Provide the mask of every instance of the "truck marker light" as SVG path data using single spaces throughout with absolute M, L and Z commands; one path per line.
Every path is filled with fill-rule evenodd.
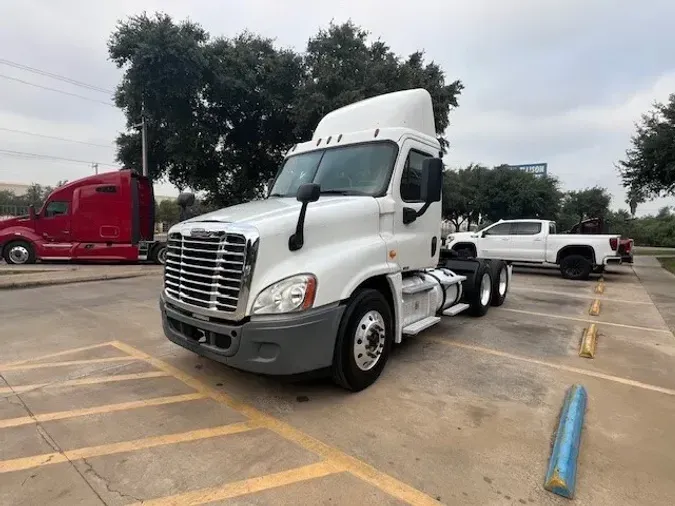
M 397 255 L 397 254 L 396 250 L 390 250 L 389 253 L 389 257 L 390 259 L 394 259 Z
M 316 291 L 316 279 L 312 277 L 308 280 L 305 290 L 304 299 L 302 306 L 303 310 L 312 307 L 315 299 Z

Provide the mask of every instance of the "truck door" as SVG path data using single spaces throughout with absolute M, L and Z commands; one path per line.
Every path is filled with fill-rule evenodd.
M 55 201 L 57 200 L 46 203 L 39 217 L 36 221 L 36 230 L 47 242 L 60 243 L 69 243 L 71 240 L 71 222 L 70 203 L 67 201 Z
M 514 259 L 526 262 L 543 262 L 545 259 L 545 232 L 541 222 L 517 222 L 513 223 L 512 237 L 511 242 Z
M 422 164 L 425 159 L 436 156 L 433 148 L 413 139 L 407 139 L 402 145 L 399 158 L 396 165 L 393 195 L 397 201 L 394 219 L 394 232 L 397 244 L 397 253 L 395 260 L 403 270 L 411 270 L 433 266 L 440 247 L 440 202 L 433 203 L 423 215 L 410 223 L 405 224 L 403 218 L 403 209 L 407 207 L 418 211 L 423 205 L 421 198 L 421 182 Z
M 479 250 L 478 254 L 482 257 L 488 258 L 510 260 L 515 260 L 513 251 L 511 246 L 512 222 L 505 222 L 503 223 L 498 223 L 484 230 L 481 237 L 478 240 Z

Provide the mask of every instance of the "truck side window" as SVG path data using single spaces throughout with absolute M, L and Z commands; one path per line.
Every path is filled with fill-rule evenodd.
M 69 206 L 68 202 L 58 201 L 53 201 L 48 203 L 45 209 L 44 214 L 44 218 L 67 214 Z
M 551 235 L 555 235 L 557 232 L 555 223 L 549 223 L 549 234 Z
M 516 222 L 515 225 L 515 235 L 536 235 L 540 233 L 542 227 L 541 223 L 535 222 Z
M 485 231 L 485 236 L 492 236 L 494 235 L 498 236 L 507 235 L 511 235 L 511 223 L 502 223 L 494 226 Z
M 401 199 L 405 202 L 421 202 L 421 183 L 422 163 L 427 158 L 431 158 L 434 156 L 415 150 L 410 150 L 402 174 L 400 188 Z
M 96 188 L 96 192 L 101 193 L 116 193 L 117 191 L 117 187 L 113 185 L 107 185 L 105 186 L 100 186 Z

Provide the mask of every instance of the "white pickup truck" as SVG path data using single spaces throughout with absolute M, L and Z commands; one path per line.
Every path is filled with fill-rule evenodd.
M 445 247 L 456 252 L 461 257 L 471 257 L 491 259 L 500 259 L 508 262 L 538 264 L 553 264 L 559 266 L 563 277 L 578 280 L 587 279 L 592 271 L 601 272 L 607 264 L 621 264 L 621 258 L 618 251 L 620 235 L 586 235 L 556 234 L 556 222 L 544 220 L 527 219 L 523 220 L 501 220 L 476 232 L 462 232 L 449 234 L 445 241 Z

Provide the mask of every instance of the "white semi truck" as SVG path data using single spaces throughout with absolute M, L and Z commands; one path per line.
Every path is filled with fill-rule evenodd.
M 164 284 L 160 299 L 164 332 L 170 340 L 196 353 L 241 370 L 270 375 L 293 375 L 321 369 L 329 370 L 336 383 L 352 391 L 362 390 L 376 381 L 385 366 L 393 345 L 462 311 L 482 317 L 492 305 L 502 305 L 507 294 L 511 272 L 505 262 L 474 259 L 441 258 L 440 236 L 442 172 L 441 149 L 436 135 L 431 95 L 426 90 L 416 89 L 382 95 L 335 110 L 322 118 L 311 140 L 291 147 L 266 199 L 234 206 L 181 222 L 169 229 Z

